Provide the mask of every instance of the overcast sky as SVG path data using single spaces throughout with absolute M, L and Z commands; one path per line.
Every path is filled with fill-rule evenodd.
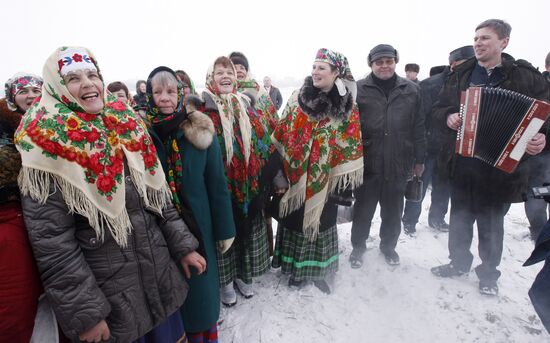
M 397 67 L 397 73 L 404 76 L 404 64 L 414 62 L 420 65 L 420 79 L 427 77 L 431 66 L 446 64 L 449 52 L 454 48 L 473 43 L 474 28 L 485 19 L 494 18 L 504 19 L 512 25 L 511 41 L 506 51 L 516 58 L 524 58 L 542 71 L 546 54 L 550 51 L 550 0 L 405 1 L 397 0 L 375 1 L 351 0 L 323 1 L 292 0 L 250 1 L 189 0 L 75 1 L 18 0 L 3 4 L 0 19 L 1 28 L 0 79 L 1 85 L 18 70 L 41 74 L 44 61 L 60 45 L 79 45 L 87 47 L 95 54 L 106 82 L 119 80 L 127 82 L 130 89 L 134 89 L 134 80 L 146 78 L 152 69 L 160 65 L 186 70 L 198 85 L 203 85 L 208 66 L 220 55 L 226 55 L 235 50 L 243 52 L 248 57 L 252 74 L 258 79 L 270 74 L 276 85 L 297 85 L 308 75 L 317 50 L 322 47 L 338 51 L 347 56 L 356 80 L 371 72 L 365 59 L 370 49 L 380 43 L 392 44 L 399 52 L 401 58 Z

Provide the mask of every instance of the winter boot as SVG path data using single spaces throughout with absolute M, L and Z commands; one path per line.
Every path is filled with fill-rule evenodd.
M 237 290 L 247 299 L 248 299 L 254 296 L 254 293 L 252 284 L 247 284 L 243 281 L 242 280 L 237 278 L 235 281 L 236 287 L 237 285 Z
M 464 271 L 457 268 L 452 264 L 450 263 L 431 268 L 431 272 L 435 275 L 441 277 L 449 277 L 460 276 L 468 273 L 468 271 Z
M 225 306 L 230 307 L 234 306 L 237 302 L 237 298 L 233 282 L 230 282 L 230 283 L 224 286 L 220 289 L 220 295 L 221 301 Z

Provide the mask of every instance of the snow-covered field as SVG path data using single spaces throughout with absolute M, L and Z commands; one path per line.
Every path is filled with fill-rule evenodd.
M 247 300 L 239 295 L 237 306 L 222 310 L 223 321 L 220 326 L 220 339 L 221 343 L 278 342 L 293 343 L 362 342 L 549 342 L 550 338 L 533 309 L 527 293 L 542 264 L 529 267 L 521 266 L 532 250 L 533 244 L 528 237 L 528 223 L 524 215 L 523 204 L 513 204 L 505 219 L 504 251 L 500 268 L 502 275 L 499 281 L 500 293 L 497 297 L 481 296 L 478 291 L 478 280 L 474 272 L 458 278 L 443 279 L 432 276 L 430 267 L 448 262 L 447 233 L 436 232 L 427 226 L 428 193 L 424 202 L 416 239 L 402 234 L 396 249 L 401 257 L 401 265 L 393 268 L 387 265 L 378 249 L 379 214 L 375 215 L 365 263 L 361 269 L 351 269 L 347 260 L 351 251 L 350 224 L 339 225 L 340 268 L 333 282 L 333 293 L 327 296 L 311 284 L 299 290 L 288 288 L 288 276 L 281 276 L 280 270 L 272 270 L 255 281 L 256 296 Z M 473 267 L 480 263 L 477 253 L 477 238 L 472 245 L 472 251 L 476 257 Z

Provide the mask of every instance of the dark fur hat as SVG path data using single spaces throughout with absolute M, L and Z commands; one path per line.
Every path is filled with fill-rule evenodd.
M 249 65 L 248 61 L 246 57 L 243 53 L 239 52 L 232 52 L 229 56 L 230 60 L 232 61 L 234 65 L 238 64 L 243 65 L 247 72 L 249 71 Z
M 420 68 L 418 64 L 414 63 L 409 63 L 405 65 L 405 72 L 410 71 L 418 73 Z

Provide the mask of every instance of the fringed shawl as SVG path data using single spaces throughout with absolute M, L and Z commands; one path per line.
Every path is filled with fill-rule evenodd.
M 44 84 L 42 98 L 28 110 L 15 134 L 15 142 L 22 158 L 22 169 L 18 181 L 22 193 L 44 204 L 48 198 L 52 181 L 61 193 L 70 211 L 86 217 L 98 236 L 102 239 L 108 229 L 117 243 L 122 247 L 126 246 L 132 227 L 126 208 L 125 195 L 125 182 L 124 163 L 128 165 L 131 180 L 142 198 L 146 207 L 160 213 L 169 200 L 170 195 L 161 165 L 157 159 L 155 148 L 142 120 L 137 117 L 129 106 L 110 96 L 103 110 L 97 114 L 84 113 L 76 98 L 72 97 L 59 74 L 58 59 L 63 47 L 51 54 L 44 67 Z M 93 55 L 89 53 L 89 57 L 95 62 Z
M 338 113 L 338 119 L 331 115 L 326 115 L 319 117 L 317 113 L 306 113 L 299 104 L 298 97 L 305 94 L 296 91 L 289 100 L 280 121 L 272 136 L 273 143 L 283 158 L 284 169 L 290 184 L 289 190 L 285 193 L 280 202 L 279 214 L 282 218 L 304 205 L 303 233 L 312 241 L 316 238 L 319 229 L 321 213 L 330 194 L 349 188 L 355 188 L 363 183 L 363 151 L 358 110 L 352 99 L 349 113 Z M 305 98 L 302 102 L 311 104 L 311 99 Z

